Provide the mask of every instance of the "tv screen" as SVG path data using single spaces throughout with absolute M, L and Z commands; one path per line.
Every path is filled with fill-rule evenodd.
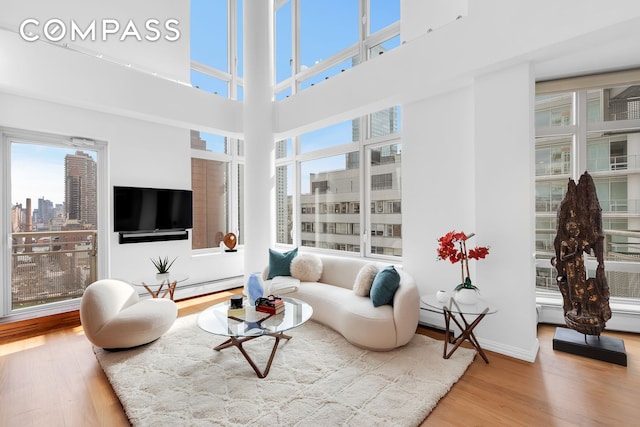
M 193 227 L 192 212 L 192 190 L 183 190 L 114 186 L 114 232 L 145 232 L 161 230 L 182 230 Z

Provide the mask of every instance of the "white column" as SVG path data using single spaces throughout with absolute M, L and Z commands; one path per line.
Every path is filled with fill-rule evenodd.
M 245 1 L 243 5 L 244 81 L 244 112 L 243 119 L 245 150 L 245 216 L 244 229 L 245 273 L 261 271 L 268 262 L 268 249 L 271 243 L 271 229 L 274 223 L 274 211 L 273 194 L 275 183 L 273 160 L 274 141 L 272 125 L 272 108 L 274 71 L 273 20 L 274 14 L 272 1 Z

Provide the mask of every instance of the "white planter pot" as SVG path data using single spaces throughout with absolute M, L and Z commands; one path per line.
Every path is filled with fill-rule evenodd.
M 156 279 L 157 281 L 161 281 L 168 280 L 170 276 L 170 273 L 156 273 Z
M 443 303 L 449 300 L 449 292 L 448 292 L 444 290 L 439 290 L 438 292 L 437 290 L 436 297 L 437 301 Z
M 462 304 L 469 305 L 476 304 L 478 300 L 478 294 L 476 290 L 472 289 L 463 288 L 455 292 L 454 297 L 457 303 Z

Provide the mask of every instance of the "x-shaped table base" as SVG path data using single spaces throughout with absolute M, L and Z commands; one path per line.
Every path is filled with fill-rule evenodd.
M 177 283 L 175 280 L 174 282 L 164 283 L 160 284 L 157 290 L 153 291 L 146 283 L 142 283 L 146 290 L 151 294 L 153 298 L 164 298 L 168 294 L 170 295 L 170 299 L 173 300 L 174 298 L 174 294 Z M 167 289 L 165 289 L 163 294 L 160 297 L 160 293 L 165 285 L 167 285 Z
M 237 347 L 251 366 L 259 378 L 265 378 L 268 374 L 280 341 L 281 339 L 290 340 L 292 337 L 281 332 L 279 333 L 273 333 L 262 335 L 243 337 L 241 338 L 231 337 L 223 343 L 215 347 L 214 350 L 218 351 L 233 346 Z M 254 362 L 243 347 L 243 343 L 245 342 L 265 335 L 274 337 L 275 341 L 271 353 L 264 371 L 261 371 Z
M 469 341 L 477 350 L 485 362 L 490 363 L 473 332 L 474 329 L 486 315 L 489 309 L 487 308 L 481 313 L 478 316 L 473 322 L 469 323 L 468 322 L 462 313 L 458 313 L 464 324 L 464 326 L 460 323 L 453 312 L 445 306 L 443 310 L 445 318 L 445 329 L 447 336 L 444 341 L 444 348 L 443 357 L 448 360 L 451 356 L 465 340 Z M 449 341 L 449 337 L 448 333 L 450 325 L 450 320 L 453 320 L 456 325 L 462 330 L 461 334 L 449 342 L 455 346 L 447 353 L 447 346 Z

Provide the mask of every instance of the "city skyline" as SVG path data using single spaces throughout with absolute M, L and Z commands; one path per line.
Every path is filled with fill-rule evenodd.
M 37 206 L 37 200 L 44 199 L 49 201 L 54 205 L 64 205 L 65 199 L 65 156 L 76 154 L 79 150 L 89 155 L 96 161 L 96 153 L 75 148 L 68 148 L 31 144 L 13 143 L 11 149 L 11 160 L 13 166 L 11 172 L 11 206 L 21 204 L 25 207 L 27 198 L 31 199 L 33 206 Z

